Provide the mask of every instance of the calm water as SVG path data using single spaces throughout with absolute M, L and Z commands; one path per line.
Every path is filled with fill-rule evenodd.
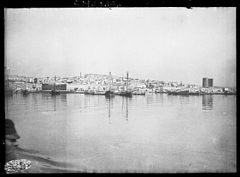
M 90 172 L 152 172 L 162 173 L 169 172 L 173 173 L 178 172 L 236 172 L 236 96 L 211 95 L 203 96 L 178 96 L 162 94 L 156 94 L 126 98 L 118 96 L 110 100 L 101 95 L 97 96 L 77 94 L 65 94 L 52 97 L 50 94 L 31 94 L 25 97 L 19 94 L 7 98 L 5 108 L 7 117 L 13 120 L 21 137 L 19 141 L 19 158 L 26 158 L 32 160 L 32 166 L 28 172 L 32 173 Z

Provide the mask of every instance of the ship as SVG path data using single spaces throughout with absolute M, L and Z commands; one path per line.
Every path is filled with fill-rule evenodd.
M 105 93 L 105 97 L 107 98 L 111 98 L 115 96 L 115 93 L 111 90 L 112 86 L 112 79 L 111 72 L 109 72 L 109 76 L 111 81 L 110 80 L 109 91 L 108 89 Z
M 28 89 L 24 89 L 23 91 L 22 89 L 22 94 L 25 96 L 27 96 L 29 93 Z
M 122 96 L 128 97 L 132 97 L 133 93 L 133 92 L 128 89 L 128 75 L 129 75 L 127 71 L 127 77 L 126 86 L 126 90 L 120 92 L 119 95 Z

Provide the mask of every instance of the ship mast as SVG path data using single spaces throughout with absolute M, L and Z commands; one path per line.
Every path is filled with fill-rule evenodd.
M 126 86 L 126 90 L 128 90 L 128 71 L 127 73 L 127 79 Z
M 109 72 L 110 83 L 109 88 L 109 92 L 111 89 L 112 85 L 112 81 L 111 72 Z
M 54 92 L 56 89 L 56 76 L 55 74 L 54 81 Z

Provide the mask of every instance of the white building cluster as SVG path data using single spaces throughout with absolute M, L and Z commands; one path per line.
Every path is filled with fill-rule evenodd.
M 193 84 L 185 84 L 181 82 L 170 82 L 154 80 L 145 80 L 130 78 L 122 77 L 110 75 L 90 74 L 83 75 L 70 77 L 61 77 L 57 76 L 51 77 L 39 77 L 13 76 L 14 75 L 7 77 L 11 87 L 16 90 L 22 89 L 26 89 L 34 91 L 38 91 L 42 89 L 42 84 L 66 84 L 66 91 L 81 91 L 92 90 L 103 91 L 111 89 L 115 91 L 120 91 L 125 90 L 127 85 L 127 87 L 134 92 L 161 93 L 165 93 L 172 92 L 180 90 L 187 90 L 191 93 L 214 93 L 219 94 L 228 92 L 229 93 L 235 93 L 236 89 L 229 88 L 215 87 L 210 87 L 206 88 Z

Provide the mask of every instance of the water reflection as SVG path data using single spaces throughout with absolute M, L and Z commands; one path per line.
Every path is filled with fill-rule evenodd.
M 10 102 L 9 104 L 10 99 L 14 98 L 11 96 L 5 96 L 5 117 L 9 118 L 7 117 L 9 117 L 8 112 L 9 114 L 9 106 Z
M 146 172 L 163 172 L 172 169 L 180 170 L 189 172 L 204 171 L 220 171 L 223 169 L 230 171 L 235 170 L 236 160 L 235 136 L 236 128 L 235 106 L 236 96 L 218 96 L 214 95 L 194 96 L 190 96 L 186 97 L 162 94 L 157 95 L 135 96 L 131 98 L 116 96 L 115 98 L 107 99 L 103 96 L 96 96 L 80 94 L 75 95 L 71 94 L 63 94 L 53 97 L 49 94 L 31 94 L 27 97 L 23 97 L 21 94 L 17 94 L 6 100 L 6 110 L 9 110 L 10 116 L 16 123 L 17 129 L 21 135 L 20 147 L 39 151 L 39 155 L 46 157 L 50 157 L 52 161 L 42 161 L 38 158 L 38 154 L 34 153 L 33 158 L 40 163 L 34 163 L 31 169 L 37 164 L 36 169 L 44 173 L 51 170 L 60 169 L 72 170 L 72 167 L 67 164 L 72 161 L 77 166 L 73 168 L 77 170 L 86 169 L 86 171 L 107 172 L 119 172 L 118 169 L 122 169 L 131 172 L 137 171 Z M 213 108 L 213 96 L 214 98 L 214 109 L 209 114 L 202 111 L 198 111 L 201 105 L 204 110 Z M 40 169 L 44 165 L 49 165 L 47 169 Z M 26 110 L 26 105 L 31 107 Z M 53 160 L 56 165 L 51 165 Z M 206 119 L 210 116 L 214 119 Z M 188 166 L 191 162 L 193 167 Z M 213 123 L 216 118 L 217 122 Z M 65 162 L 67 165 L 60 163 Z M 202 165 L 206 164 L 207 168 Z
M 31 102 L 33 102 L 35 112 L 36 111 L 40 111 L 38 110 L 42 108 L 46 109 L 46 111 L 56 111 L 60 109 L 64 109 L 63 110 L 67 108 L 67 95 L 65 94 L 55 95 L 53 96 L 49 94 L 45 94 L 45 93 L 43 94 L 32 94 L 31 99 L 32 97 Z M 43 101 L 44 99 L 45 104 L 41 104 L 40 101 L 42 99 Z M 40 99 L 39 98 L 40 96 L 42 98 Z
M 126 121 L 128 121 L 128 104 L 129 98 L 126 98 Z
M 30 101 L 28 96 L 21 95 L 19 95 L 23 97 L 25 110 L 29 111 L 30 109 L 30 103 L 29 105 Z
M 164 102 L 164 98 L 163 93 L 159 93 L 161 94 L 156 94 L 156 98 L 157 102 L 163 104 Z
M 189 96 L 181 95 L 180 97 L 179 95 L 180 104 L 182 105 L 189 104 Z
M 126 120 L 127 121 L 128 121 L 128 117 L 129 113 L 128 109 L 129 101 L 131 101 L 131 98 L 126 97 L 122 97 L 122 113 L 123 113 Z M 113 115 L 111 115 L 113 108 L 113 102 L 117 100 L 114 100 L 114 96 L 113 98 L 106 98 L 106 101 L 108 109 L 108 113 L 109 123 L 111 123 L 111 116 Z
M 111 107 L 113 104 L 113 100 L 112 99 L 114 98 L 106 98 L 106 101 L 108 105 L 108 123 L 111 124 Z
M 66 102 L 67 96 L 67 94 L 62 94 L 61 93 L 60 98 L 62 102 Z
M 131 102 L 131 98 L 127 97 L 122 97 L 122 111 L 126 113 L 125 114 L 124 117 L 125 115 L 126 121 L 128 121 L 128 105 L 130 100 Z M 124 106 L 125 101 L 126 103 Z M 125 108 L 125 111 L 124 110 Z
M 65 109 L 64 108 L 66 109 L 67 105 L 67 94 L 61 94 L 60 97 L 61 109 Z M 80 106 L 82 105 L 80 104 L 79 104 Z M 79 98 L 79 100 L 80 100 L 80 99 Z
M 213 108 L 213 95 L 203 95 L 202 98 L 202 110 L 212 110 Z
M 147 103 L 148 104 L 152 104 L 153 102 L 153 94 L 148 94 L 146 95 Z
M 52 110 L 56 111 L 56 96 L 53 96 L 53 101 L 54 105 L 53 103 L 54 109 Z
M 41 95 L 43 100 L 48 100 L 50 98 L 50 94 L 44 93 L 42 94 Z

